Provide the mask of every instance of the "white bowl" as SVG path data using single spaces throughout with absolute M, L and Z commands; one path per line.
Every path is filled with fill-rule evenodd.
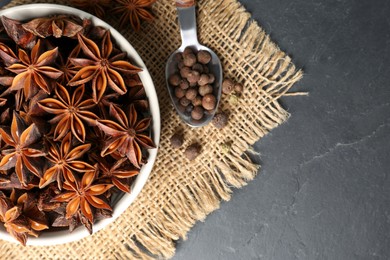
M 152 118 L 152 130 L 154 143 L 158 146 L 160 137 L 160 111 L 156 91 L 150 75 L 144 63 L 136 51 L 128 41 L 116 30 L 108 24 L 100 19 L 90 14 L 80 10 L 66 6 L 51 4 L 30 4 L 10 8 L 0 11 L 0 16 L 5 16 L 13 19 L 24 20 L 56 14 L 68 14 L 90 19 L 95 26 L 101 26 L 110 30 L 113 39 L 115 39 L 117 46 L 131 57 L 133 62 L 144 70 L 138 74 L 143 83 L 150 105 L 150 110 Z M 135 199 L 141 191 L 147 180 L 151 171 L 157 155 L 157 148 L 149 150 L 148 163 L 143 166 L 139 174 L 132 185 L 131 193 L 127 194 L 120 198 L 113 207 L 113 213 L 111 218 L 106 219 L 96 222 L 93 226 L 94 233 L 111 223 L 125 211 Z M 27 241 L 27 245 L 52 245 L 66 243 L 81 239 L 90 235 L 85 227 L 80 226 L 71 233 L 67 230 L 59 231 L 51 231 L 47 232 L 43 231 L 38 238 L 29 237 Z M 13 242 L 17 242 L 13 237 L 8 234 L 2 224 L 0 227 L 0 239 Z

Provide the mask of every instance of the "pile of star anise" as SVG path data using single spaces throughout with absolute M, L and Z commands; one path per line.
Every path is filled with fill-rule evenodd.
M 90 21 L 63 15 L 58 15 L 20 22 L 1 16 L 0 42 L 0 219 L 9 233 L 24 245 L 29 234 L 37 237 L 41 230 L 67 227 L 71 230 L 83 223 L 92 234 L 92 224 L 97 220 L 111 216 L 112 206 L 110 201 L 113 194 L 123 192 L 130 192 L 131 181 L 146 161 L 147 149 L 156 147 L 150 137 L 150 119 L 148 103 L 142 83 L 137 73 L 142 70 L 133 65 L 125 53 L 118 49 L 108 30 L 92 25 Z

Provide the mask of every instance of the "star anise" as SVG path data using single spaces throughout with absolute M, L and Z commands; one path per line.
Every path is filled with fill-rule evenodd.
M 146 118 L 138 120 L 137 112 L 134 105 L 130 105 L 128 116 L 126 114 L 123 110 L 118 107 L 110 105 L 110 116 L 115 118 L 116 122 L 109 120 L 98 120 L 97 125 L 101 130 L 111 137 L 107 142 L 103 148 L 101 154 L 102 157 L 117 151 L 123 156 L 126 156 L 133 165 L 139 169 L 142 164 L 142 152 L 141 147 L 148 149 L 155 148 L 155 145 L 152 139 L 148 136 L 146 134 L 151 122 L 151 118 Z
M 121 27 L 125 27 L 125 25 L 130 24 L 135 31 L 139 31 L 141 26 L 141 21 L 143 20 L 148 22 L 153 21 L 154 17 L 151 12 L 150 8 L 157 0 L 114 0 L 118 4 L 112 9 L 113 13 L 120 14 L 121 16 L 119 21 Z
M 9 75 L 12 74 L 2 65 L 9 66 L 19 61 L 12 49 L 3 43 L 0 42 L 0 57 L 2 61 L 2 63 L 0 66 L 0 84 L 1 86 L 5 86 L 6 88 L 1 90 L 1 94 L 0 96 L 2 97 L 9 94 L 8 92 L 7 94 L 8 87 L 12 85 L 12 80 L 13 82 L 14 77 L 13 75 Z
M 38 197 L 37 206 L 40 211 L 50 212 L 54 211 L 61 206 L 61 203 L 57 202 L 51 202 L 51 199 L 57 195 L 61 193 L 62 192 L 58 189 L 58 185 L 57 185 L 53 183 L 48 185 L 45 189 L 40 192 Z
M 11 120 L 11 109 L 6 104 L 8 100 L 4 98 L 0 98 L 0 123 L 1 125 L 5 125 L 9 124 L 10 118 Z
M 53 36 L 59 38 L 63 36 L 68 37 L 74 37 L 78 33 L 83 30 L 82 22 L 78 21 L 74 18 L 66 15 L 56 15 L 51 17 L 42 17 L 34 19 L 26 23 L 22 24 L 22 26 L 25 30 L 30 32 L 33 34 L 42 38 L 45 38 L 49 36 Z
M 37 204 L 37 199 L 36 199 L 34 194 L 32 193 L 27 193 L 27 192 L 20 195 L 15 204 L 20 205 L 22 209 L 23 214 L 27 219 L 32 230 L 30 234 L 35 235 L 33 236 L 38 236 L 38 233 L 34 232 L 35 231 L 41 231 L 49 228 L 45 214 L 38 209 Z
M 85 172 L 81 181 L 74 179 L 73 180 L 69 179 L 65 175 L 66 182 L 64 182 L 63 187 L 66 191 L 57 196 L 52 200 L 55 202 L 67 202 L 66 213 L 66 218 L 70 218 L 76 214 L 80 209 L 83 216 L 84 215 L 92 224 L 93 222 L 93 215 L 92 208 L 98 208 L 103 209 L 112 210 L 110 206 L 102 199 L 98 197 L 110 189 L 114 185 L 108 184 L 93 184 L 97 175 L 96 171 Z
M 21 116 L 26 123 L 29 124 L 35 123 L 41 133 L 46 133 L 49 127 L 47 123 L 47 120 L 43 117 L 46 113 L 39 105 L 39 101 L 48 97 L 47 92 L 46 94 L 43 90 L 39 90 L 37 94 L 32 97 L 28 102 L 23 102 L 22 107 L 23 109 L 19 111 L 20 116 Z
M 140 76 L 141 69 L 131 63 L 131 58 L 117 46 L 108 29 L 94 25 L 93 21 L 65 15 L 56 15 L 24 21 L 18 21 L 2 16 L 0 24 L 0 225 L 4 223 L 6 230 L 24 246 L 28 236 L 38 236 L 40 231 L 68 227 L 70 231 L 83 224 L 92 233 L 93 222 L 112 216 L 112 204 L 120 198 L 123 192 L 131 192 L 131 183 L 140 171 L 141 166 L 147 162 L 147 149 L 156 147 L 150 136 L 151 120 L 147 97 Z M 134 3 L 133 7 L 123 10 L 137 19 L 150 10 L 150 6 L 156 0 L 117 0 L 123 4 Z M 99 3 L 111 7 L 116 2 L 105 0 L 91 0 L 88 5 Z M 139 27 L 140 20 L 131 20 Z M 131 19 L 125 15 L 121 19 Z M 82 0 L 71 0 L 76 3 Z
M 3 190 L 10 190 L 14 189 L 25 190 L 30 190 L 34 188 L 38 187 L 39 180 L 38 178 L 34 178 L 26 185 L 22 185 L 18 178 L 17 174 L 14 172 L 10 170 L 7 170 L 12 172 L 13 173 L 9 174 L 5 172 L 4 174 L 8 174 L 8 176 L 5 176 L 3 180 L 3 181 L 0 182 L 0 189 Z
M 124 192 L 130 192 L 130 188 L 127 181 L 130 178 L 137 175 L 140 170 L 129 167 L 124 166 L 128 158 L 123 158 L 119 160 L 118 159 L 115 163 L 109 162 L 104 158 L 98 158 L 98 165 L 99 171 L 103 179 L 107 180 L 114 185 L 119 189 Z
M 53 219 L 54 219 L 53 223 L 52 224 L 53 227 L 68 227 L 70 233 L 71 232 L 80 224 L 80 212 L 79 212 L 70 218 L 66 218 L 66 206 L 62 204 L 61 206 L 54 210 L 55 213 L 53 214 L 56 214 Z M 91 233 L 92 229 L 90 232 Z
M 8 36 L 17 44 L 23 48 L 25 48 L 30 49 L 34 47 L 36 43 L 36 36 L 24 29 L 21 22 L 4 16 L 1 16 L 0 18 L 3 26 L 6 31 Z
M 98 102 L 106 91 L 107 85 L 116 92 L 122 95 L 126 93 L 127 89 L 123 78 L 121 74 L 132 74 L 140 72 L 141 69 L 124 60 L 126 54 L 122 53 L 112 56 L 113 48 L 113 44 L 111 40 L 109 31 L 107 31 L 102 40 L 102 45 L 101 49 L 91 40 L 80 34 L 78 34 L 78 38 L 80 46 L 83 52 L 88 58 L 71 58 L 70 60 L 74 65 L 80 69 L 74 77 L 69 81 L 68 85 L 75 86 L 83 84 L 92 81 L 92 95 L 95 102 Z
M 20 62 L 20 61 L 11 48 L 6 45 L 2 43 L 0 43 L 0 56 L 3 61 L 5 65 L 5 66 L 9 66 L 15 63 Z
M 105 11 L 109 8 L 111 4 L 111 0 L 71 0 L 71 4 L 76 7 L 87 11 L 93 14 L 102 19 L 103 19 L 105 15 Z
M 2 151 L 3 156 L 0 162 L 0 169 L 3 170 L 15 167 L 15 171 L 21 184 L 25 186 L 29 178 L 29 172 L 30 172 L 39 177 L 41 176 L 41 171 L 38 166 L 39 162 L 37 158 L 45 155 L 42 148 L 32 146 L 39 141 L 41 136 L 35 124 L 28 126 L 18 114 L 14 111 L 13 118 L 10 130 L 0 129 L 1 138 L 10 148 Z
M 29 225 L 28 220 L 22 215 L 22 211 L 20 207 L 14 206 L 12 202 L 0 191 L 0 221 L 3 222 L 6 229 L 8 233 L 9 233 L 22 244 L 25 245 L 27 240 L 27 236 L 31 233 L 31 229 Z
M 39 188 L 42 188 L 55 181 L 57 181 L 58 188 L 62 189 L 63 180 L 67 175 L 67 178 L 73 180 L 74 176 L 72 171 L 80 172 L 81 173 L 94 170 L 93 166 L 83 161 L 79 160 L 90 148 L 92 144 L 83 144 L 72 148 L 71 135 L 69 132 L 62 141 L 60 147 L 55 143 L 51 143 L 48 154 L 47 159 L 54 165 L 46 170 L 44 174 L 39 183 Z
M 40 101 L 39 103 L 42 109 L 49 113 L 55 114 L 55 117 L 49 121 L 52 124 L 57 124 L 57 125 L 54 131 L 54 140 L 57 141 L 61 139 L 71 130 L 72 133 L 79 141 L 84 143 L 86 135 L 86 129 L 83 121 L 92 126 L 98 117 L 89 110 L 97 104 L 91 99 L 83 100 L 84 93 L 85 89 L 84 84 L 75 89 L 71 97 L 67 89 L 58 83 L 55 92 L 58 98 L 48 98 Z
M 23 89 L 24 97 L 26 98 L 30 98 L 38 92 L 39 88 L 44 90 L 49 95 L 56 81 L 53 81 L 62 75 L 62 72 L 55 68 L 48 65 L 54 64 L 58 54 L 58 47 L 40 54 L 40 46 L 41 40 L 39 40 L 37 44 L 32 48 L 30 56 L 23 49 L 19 49 L 18 58 L 19 56 L 20 63 L 15 63 L 7 67 L 7 69 L 17 74 L 14 79 L 10 88 L 12 90 L 18 90 Z

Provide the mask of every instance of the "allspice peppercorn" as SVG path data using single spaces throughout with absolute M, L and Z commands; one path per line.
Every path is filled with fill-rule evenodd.
M 198 62 L 199 62 L 203 64 L 208 64 L 211 60 L 211 54 L 207 51 L 202 50 L 198 52 L 197 55 Z
M 180 74 L 182 78 L 187 78 L 190 72 L 192 71 L 191 68 L 187 67 L 184 67 L 180 69 Z
M 192 67 L 192 70 L 198 71 L 199 73 L 203 73 L 203 65 L 199 63 L 195 63 Z
M 211 110 L 215 109 L 217 104 L 214 88 L 218 88 L 222 86 L 214 86 L 216 81 L 215 75 L 210 72 L 209 64 L 212 58 L 211 54 L 206 51 L 199 51 L 186 47 L 183 53 L 179 53 L 174 57 L 177 64 L 178 73 L 169 76 L 168 81 L 173 88 L 170 90 L 178 101 L 175 100 L 179 112 L 183 113 L 192 118 L 193 122 L 199 121 L 209 114 Z
M 178 62 L 184 61 L 183 60 L 183 55 L 180 53 L 176 53 L 173 58 L 173 61 Z
M 181 97 L 183 98 L 180 98 L 179 102 L 182 106 L 186 107 L 192 102 L 185 97 Z
M 184 90 L 189 88 L 189 82 L 185 79 L 183 79 L 180 84 L 180 86 L 179 84 L 180 88 Z
M 171 146 L 174 148 L 179 148 L 183 145 L 184 139 L 184 138 L 183 134 L 179 133 L 175 133 L 170 139 Z
M 183 98 L 186 94 L 186 90 L 181 89 L 183 88 L 177 87 L 175 89 L 175 96 L 179 99 Z
M 200 95 L 203 96 L 208 95 L 206 94 L 211 94 L 213 92 L 213 88 L 212 86 L 207 84 L 207 85 L 200 86 L 198 90 Z
M 182 55 L 184 56 L 189 54 L 193 54 L 193 50 L 189 47 L 186 47 L 183 52 Z
M 188 85 L 191 87 L 196 87 L 197 86 L 197 82 L 192 82 Z
M 197 71 L 190 71 L 188 75 L 187 74 L 187 79 L 191 85 L 191 83 L 197 83 L 199 81 L 200 77 L 200 73 Z
M 192 100 L 192 104 L 195 106 L 202 106 L 202 96 L 199 96 L 199 95 L 195 97 L 196 98 Z
M 192 67 L 197 61 L 196 56 L 193 54 L 188 54 L 183 56 L 183 62 L 185 66 Z
M 193 160 L 198 156 L 200 155 L 201 146 L 197 143 L 194 143 L 187 147 L 184 153 L 184 154 L 186 157 L 188 159 L 192 161 Z
M 212 120 L 212 122 L 213 124 L 216 128 L 221 129 L 227 125 L 228 121 L 228 113 L 227 113 L 223 111 L 218 113 L 217 113 Z
M 204 96 L 202 100 L 202 106 L 207 110 L 213 110 L 215 108 L 216 104 L 216 100 L 215 96 L 211 94 L 208 94 Z
M 180 76 L 177 74 L 172 74 L 169 78 L 168 80 L 169 84 L 176 87 L 177 86 L 180 84 L 181 80 Z
M 196 95 L 197 97 L 198 92 L 196 88 L 191 88 L 187 90 L 185 96 L 188 100 L 192 100 L 195 99 Z
M 204 85 L 208 84 L 209 82 L 209 75 L 207 74 L 202 74 L 200 77 L 200 78 L 197 83 L 201 86 Z
M 184 63 L 185 62 L 182 61 L 178 62 L 178 66 L 177 66 L 180 71 L 183 67 L 185 67 Z
M 234 87 L 234 82 L 230 79 L 224 79 L 222 85 L 222 92 L 225 94 L 229 94 L 233 91 Z
M 203 118 L 204 112 L 204 111 L 203 107 L 199 106 L 195 106 L 192 111 L 191 113 L 191 117 L 195 120 L 199 120 Z

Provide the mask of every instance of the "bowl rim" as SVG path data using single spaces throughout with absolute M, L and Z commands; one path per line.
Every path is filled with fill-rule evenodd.
M 149 72 L 146 66 L 138 53 L 125 37 L 119 33 L 116 29 L 104 21 L 91 14 L 73 7 L 57 4 L 52 4 L 38 3 L 36 4 L 27 4 L 8 8 L 0 11 L 0 16 L 6 16 L 13 19 L 24 20 L 56 14 L 66 14 L 73 15 L 77 17 L 90 19 L 94 26 L 100 26 L 109 29 L 112 37 L 116 41 L 116 45 L 130 57 L 134 64 L 142 68 L 142 72 L 138 73 L 143 83 L 150 106 L 150 111 L 152 118 L 152 137 L 156 145 L 156 148 L 148 150 L 149 155 L 147 159 L 148 161 L 141 169 L 139 174 L 132 184 L 131 192 L 125 195 L 117 202 L 113 208 L 112 217 L 110 218 L 97 221 L 93 226 L 93 234 L 94 234 L 116 220 L 134 201 L 141 191 L 148 179 L 154 165 L 157 155 L 160 138 L 161 125 L 160 110 L 156 90 Z M 85 227 L 80 226 L 70 233 L 68 230 L 42 232 L 39 237 L 29 237 L 27 240 L 27 245 L 37 245 L 41 246 L 50 245 L 62 244 L 79 240 L 90 235 Z M 0 227 L 0 239 L 17 243 L 16 239 L 6 232 L 5 228 Z

